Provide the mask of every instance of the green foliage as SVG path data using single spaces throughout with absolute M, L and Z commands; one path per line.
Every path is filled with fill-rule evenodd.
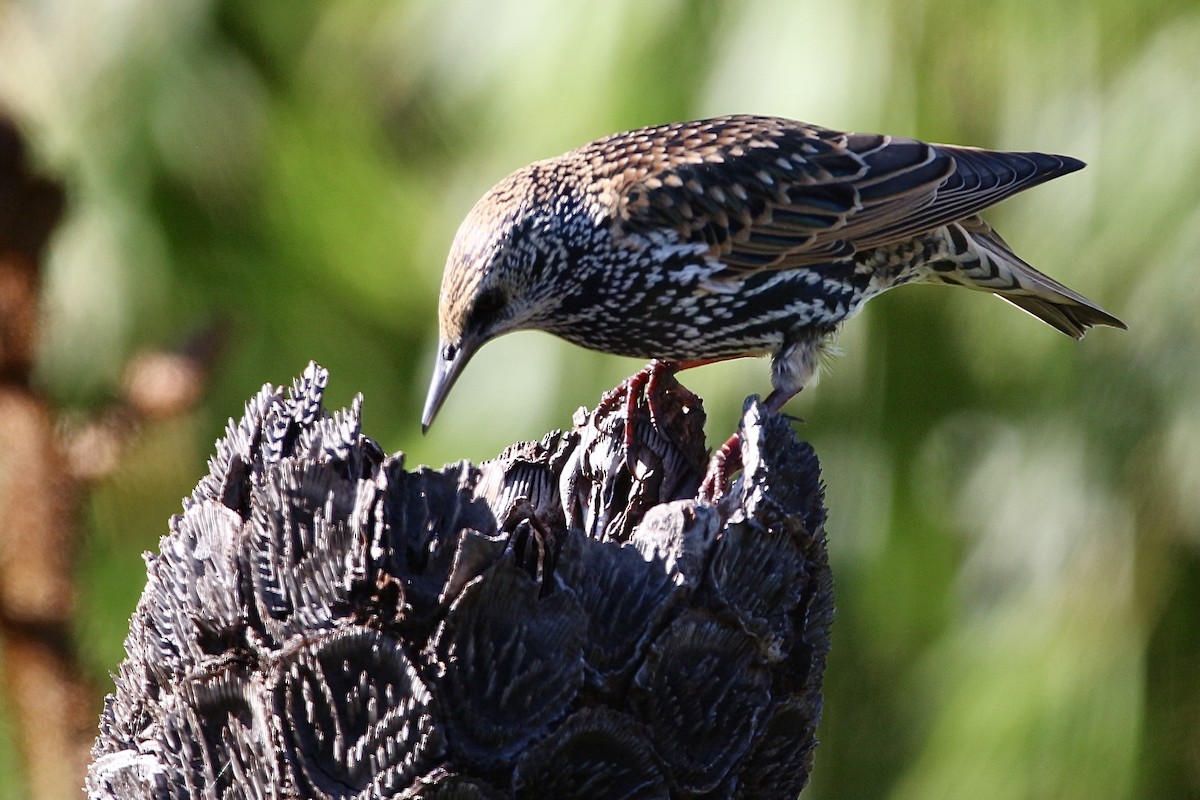
M 1078 345 L 994 300 L 957 290 L 905 288 L 873 302 L 842 334 L 843 355 L 792 407 L 825 463 L 839 609 L 812 797 L 1110 798 L 1200 796 L 1200 671 L 1195 669 L 1200 611 L 1200 306 L 1200 96 L 1195 87 L 1200 11 L 1193 2 L 914 1 L 561 4 L 547 1 L 272 2 L 0 2 L 0 101 L 18 115 L 46 166 L 69 181 L 72 209 L 50 256 L 40 382 L 65 406 L 95 406 L 114 390 L 127 357 L 139 347 L 168 346 L 215 320 L 232 333 L 200 415 L 140 443 L 87 504 L 82 637 L 96 672 L 110 671 L 144 571 L 140 559 L 196 477 L 224 421 L 265 381 L 286 382 L 313 357 L 332 370 L 331 406 L 363 391 L 367 430 L 387 448 L 407 450 L 413 463 L 488 458 L 509 442 L 569 424 L 570 414 L 638 366 L 528 333 L 493 342 L 473 361 L 429 436 L 421 438 L 418 417 L 436 341 L 436 296 L 443 260 L 458 223 L 479 195 L 512 169 L 620 128 L 725 112 L 777 113 L 826 125 L 985 146 L 1058 151 L 1088 160 L 1089 169 L 1023 195 L 989 216 L 1020 254 L 1129 322 L 1129 333 L 1099 329 Z M 712 365 L 683 378 L 706 399 L 712 439 L 724 439 L 746 394 L 768 390 L 766 363 Z

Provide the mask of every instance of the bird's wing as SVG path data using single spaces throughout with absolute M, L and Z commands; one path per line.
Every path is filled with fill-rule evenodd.
M 703 243 L 726 267 L 725 278 L 763 269 L 791 268 L 840 260 L 861 250 L 910 237 L 971 215 L 1019 191 L 1083 166 L 1071 158 L 1033 153 L 1010 153 L 941 145 L 881 135 L 845 133 L 777 118 L 736 116 L 637 130 L 608 137 L 582 149 L 602 194 L 601 202 L 612 209 L 618 236 L 632 243 L 668 229 L 683 243 Z

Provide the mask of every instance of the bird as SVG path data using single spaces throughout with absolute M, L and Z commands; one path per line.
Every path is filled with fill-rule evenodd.
M 521 168 L 495 185 L 472 208 L 458 230 L 447 259 L 439 296 L 439 350 L 421 421 L 426 432 L 462 370 L 481 346 L 505 332 L 540 329 L 594 351 L 650 359 L 675 369 L 746 356 L 771 356 L 771 391 L 763 402 L 774 413 L 811 382 L 840 324 L 856 314 L 866 301 L 888 289 L 908 283 L 950 284 L 990 292 L 1076 339 L 1096 324 L 1125 329 L 1125 324 L 1086 298 L 1028 265 L 978 214 L 1018 192 L 1080 169 L 1084 163 L 1069 156 L 937 144 L 891 135 L 845 132 L 779 117 L 735 115 L 622 131 Z

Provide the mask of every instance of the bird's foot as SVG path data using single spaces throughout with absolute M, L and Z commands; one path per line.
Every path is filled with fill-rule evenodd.
M 698 499 L 715 504 L 726 492 L 726 488 L 730 480 L 743 466 L 743 459 L 741 429 L 732 436 L 713 454 L 698 493 Z M 783 391 L 776 389 L 761 403 L 766 414 L 781 414 L 782 408 L 798 391 Z M 797 418 L 785 417 L 789 420 L 803 422 Z
M 742 468 L 742 451 L 740 433 L 734 433 L 713 455 L 696 497 L 702 501 L 714 504 L 725 494 L 727 484 L 732 475 Z
M 679 367 L 673 362 L 654 359 L 644 368 L 626 379 L 602 398 L 599 410 L 614 410 L 620 403 L 623 414 L 623 443 L 625 448 L 627 464 L 632 472 L 636 427 L 640 406 L 644 405 L 652 425 L 657 428 L 663 416 L 657 406 L 656 400 L 662 391 L 661 382 L 664 377 L 673 376 Z
M 715 362 L 722 359 L 679 361 L 652 359 L 646 367 L 630 379 L 631 385 L 627 410 L 631 411 L 636 400 L 636 391 L 644 390 L 651 424 L 656 428 L 662 428 L 661 421 L 667 417 L 658 407 L 658 400 L 666 395 L 660 383 L 666 377 L 672 377 L 680 371 Z M 632 425 L 626 428 L 626 443 L 628 449 L 632 443 Z
M 662 390 L 660 383 L 664 376 L 672 376 L 682 367 L 678 363 L 655 359 L 638 375 L 645 375 L 645 394 L 651 423 L 656 427 L 660 427 L 660 422 L 664 417 L 659 411 L 656 401 Z

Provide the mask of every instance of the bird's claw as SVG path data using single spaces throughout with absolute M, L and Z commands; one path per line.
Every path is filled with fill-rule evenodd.
M 622 404 L 624 430 L 623 436 L 626 464 L 631 473 L 634 472 L 634 454 L 636 438 L 636 421 L 639 416 L 639 406 L 644 403 L 651 425 L 659 429 L 662 416 L 658 411 L 656 401 L 661 390 L 660 383 L 663 377 L 673 375 L 677 369 L 676 365 L 672 362 L 655 359 L 640 371 L 622 381 L 618 386 L 603 397 L 597 410 L 611 410 L 617 407 L 617 402 Z
M 713 455 L 696 497 L 702 501 L 714 504 L 725 494 L 725 488 L 729 480 L 742 466 L 742 453 L 740 433 L 734 433 Z

